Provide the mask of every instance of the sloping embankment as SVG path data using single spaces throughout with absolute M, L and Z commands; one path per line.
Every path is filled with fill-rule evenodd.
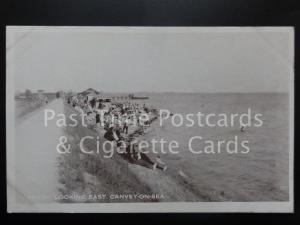
M 182 177 L 175 175 L 176 171 L 171 169 L 164 172 L 160 170 L 154 170 L 138 165 L 132 164 L 125 160 L 119 154 L 114 154 L 112 158 L 104 158 L 104 152 L 100 149 L 99 153 L 91 154 L 86 154 L 81 152 L 79 145 L 80 140 L 86 136 L 91 136 L 95 139 L 85 141 L 85 149 L 97 151 L 96 142 L 98 134 L 100 147 L 105 139 L 95 131 L 85 127 L 80 123 L 75 127 L 65 127 L 65 134 L 68 138 L 68 142 L 71 146 L 71 153 L 61 155 L 59 159 L 59 173 L 60 179 L 59 181 L 62 185 L 60 191 L 62 195 L 72 195 L 73 192 L 78 195 L 93 196 L 96 198 L 86 199 L 61 200 L 64 202 L 138 202 L 161 201 L 208 201 L 203 197 L 199 196 Z M 70 114 L 77 113 L 73 108 L 65 103 L 65 113 L 68 122 Z M 108 197 L 111 195 L 120 195 L 128 197 L 120 199 L 112 199 Z M 99 198 L 96 196 L 106 194 L 106 198 Z M 145 197 L 136 197 L 130 198 L 129 195 L 137 195 Z M 151 198 L 150 195 L 156 195 L 157 197 Z M 81 121 L 80 115 L 76 120 Z

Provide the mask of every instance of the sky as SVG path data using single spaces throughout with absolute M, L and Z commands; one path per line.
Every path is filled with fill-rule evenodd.
M 90 87 L 100 91 L 109 92 L 288 92 L 290 79 L 293 75 L 293 46 L 291 42 L 292 30 L 279 28 L 269 29 L 241 28 L 121 28 L 105 28 L 97 27 L 91 28 L 69 27 L 8 27 L 7 32 L 7 69 L 14 78 L 15 84 L 15 90 L 24 91 L 25 89 L 50 91 L 65 90 L 82 91 Z

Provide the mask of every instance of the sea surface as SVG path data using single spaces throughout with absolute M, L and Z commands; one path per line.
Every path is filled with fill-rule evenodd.
M 262 114 L 263 125 L 259 127 L 246 127 L 244 132 L 241 132 L 238 120 L 232 127 L 211 127 L 207 126 L 201 127 L 197 125 L 190 127 L 184 125 L 179 127 L 174 126 L 170 119 L 164 121 L 161 127 L 157 121 L 147 135 L 148 140 L 154 139 L 158 140 L 162 138 L 167 141 L 176 140 L 179 144 L 179 154 L 160 154 L 171 170 L 175 170 L 184 175 L 195 188 L 205 192 L 214 201 L 288 201 L 289 194 L 289 94 L 279 93 L 207 94 L 194 94 L 170 93 L 148 94 L 149 100 L 136 100 L 138 102 L 153 106 L 159 109 L 169 109 L 172 113 L 183 115 L 200 112 L 204 114 L 216 114 L 225 113 L 226 115 L 246 113 L 250 107 L 253 116 L 256 112 Z M 238 136 L 238 143 L 248 140 L 250 152 L 245 154 L 240 153 L 242 146 L 238 146 L 239 151 L 236 155 L 228 153 L 225 146 L 221 146 L 221 153 L 209 154 L 204 153 L 194 154 L 189 149 L 189 139 L 194 136 L 201 136 L 203 140 L 193 141 L 193 149 L 204 150 L 206 145 L 205 141 L 209 140 L 216 143 L 220 140 L 229 141 Z M 252 122 L 255 121 L 252 115 Z

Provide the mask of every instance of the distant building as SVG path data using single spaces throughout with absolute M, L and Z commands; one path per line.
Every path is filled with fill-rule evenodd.
M 100 92 L 92 88 L 88 88 L 88 89 L 82 92 L 81 92 L 77 94 L 81 94 L 87 96 L 91 96 L 98 97 L 100 94 Z
M 96 98 L 97 100 L 105 102 L 105 101 L 110 102 L 111 100 L 112 99 L 108 96 L 106 96 L 101 92 L 97 91 L 91 88 L 88 89 L 82 92 L 78 93 L 78 97 L 86 97 L 89 102 L 92 99 Z
M 45 94 L 44 90 L 37 90 L 37 96 L 39 101 L 43 102 L 47 102 L 47 98 L 48 100 L 46 93 Z
M 40 100 L 44 99 L 45 95 L 44 97 L 44 90 L 39 90 L 37 91 L 38 97 Z
M 125 94 L 121 94 L 103 93 L 98 91 L 92 88 L 88 88 L 88 89 L 84 91 L 77 94 L 77 98 L 80 99 L 84 98 L 85 99 L 88 101 L 92 101 L 90 100 L 95 99 L 99 102 L 105 103 L 116 102 L 120 102 L 127 101 L 131 98 L 127 95 Z

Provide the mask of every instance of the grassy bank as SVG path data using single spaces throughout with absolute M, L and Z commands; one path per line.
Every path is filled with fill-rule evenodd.
M 95 138 L 94 141 L 86 141 L 85 148 L 91 150 L 97 150 L 96 142 L 97 132 L 87 128 L 80 123 L 75 127 L 71 127 L 69 126 L 65 128 L 65 134 L 68 138 L 68 142 L 71 146 L 71 154 L 65 154 L 60 156 L 59 161 L 59 172 L 60 182 L 62 185 L 60 192 L 64 195 L 70 195 L 73 193 L 80 195 L 92 195 L 94 196 L 104 194 L 110 195 L 113 194 L 147 194 L 152 193 L 150 188 L 138 179 L 136 175 L 130 172 L 129 165 L 120 155 L 114 154 L 112 158 L 104 158 L 104 153 L 100 151 L 99 153 L 91 154 L 85 154 L 81 152 L 79 145 L 81 139 L 86 136 L 91 136 Z M 112 202 L 115 200 L 109 199 L 84 199 L 82 200 L 67 200 L 67 202 L 74 202 L 78 201 L 89 202 Z M 68 119 L 70 114 L 77 113 L 73 108 L 66 104 L 65 107 L 65 114 Z M 125 202 L 150 201 L 146 199 L 126 199 L 121 202 Z M 81 117 L 77 115 L 76 119 L 81 122 Z M 104 140 L 100 136 L 100 146 Z
M 85 146 L 86 150 L 97 150 L 96 139 L 98 134 L 100 138 L 100 147 L 104 141 L 103 137 L 93 130 L 85 127 L 80 123 L 75 127 L 70 127 L 65 128 L 65 134 L 68 139 L 68 143 L 71 144 L 71 154 L 60 155 L 59 164 L 59 175 L 62 186 L 60 190 L 61 194 L 66 195 L 70 195 L 74 194 L 88 196 L 97 196 L 102 194 L 111 195 L 117 194 L 124 195 L 129 194 L 133 195 L 137 194 L 148 195 L 157 194 L 162 196 L 162 198 L 146 199 L 148 198 L 120 199 L 115 200 L 109 199 L 95 199 L 73 200 L 63 200 L 63 202 L 127 202 L 172 201 L 210 201 L 205 194 L 199 193 L 189 179 L 182 177 L 178 172 L 176 167 L 170 168 L 165 172 L 158 170 L 152 170 L 140 164 L 139 165 L 130 163 L 118 154 L 114 154 L 112 158 L 104 158 L 104 154 L 100 149 L 100 153 L 90 154 L 86 154 L 82 153 L 79 144 L 80 140 L 86 136 L 91 136 L 95 139 L 91 141 L 85 141 Z M 65 103 L 65 112 L 67 119 L 70 114 L 77 113 L 71 106 Z M 81 121 L 80 116 L 77 116 L 77 121 Z M 150 138 L 145 135 L 144 138 Z

